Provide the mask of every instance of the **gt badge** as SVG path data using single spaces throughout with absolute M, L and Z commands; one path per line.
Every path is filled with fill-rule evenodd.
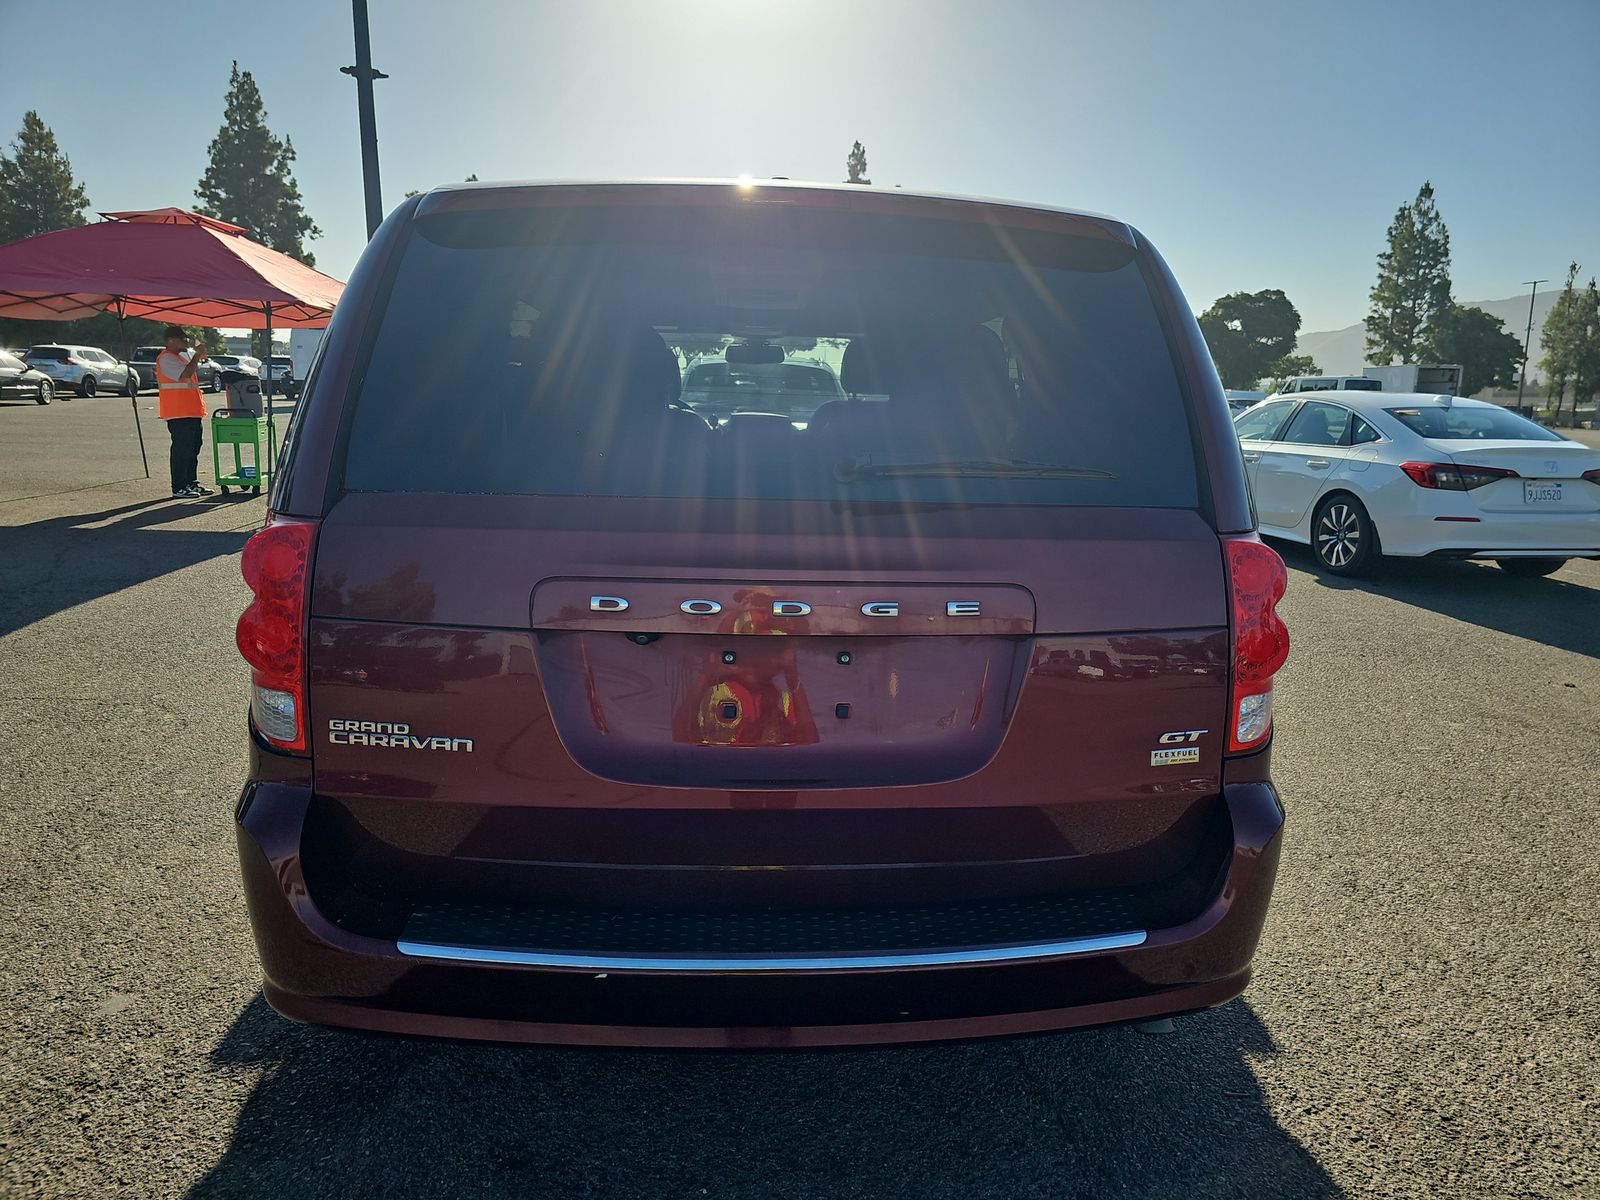
M 1208 731 L 1208 729 L 1171 731 L 1162 733 L 1157 740 L 1163 748 L 1151 751 L 1150 766 L 1174 765 L 1199 762 L 1199 748 L 1193 744 Z

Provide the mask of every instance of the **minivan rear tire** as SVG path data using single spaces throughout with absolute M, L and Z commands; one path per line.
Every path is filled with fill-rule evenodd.
M 1534 578 L 1548 576 L 1561 568 L 1566 562 L 1565 558 L 1547 557 L 1532 557 L 1528 558 L 1499 559 L 1495 560 L 1498 568 L 1509 575 L 1516 577 Z
M 1322 569 L 1339 576 L 1356 577 L 1369 573 L 1381 557 L 1377 530 L 1365 508 L 1358 499 L 1347 493 L 1338 493 L 1325 498 L 1316 506 L 1310 528 L 1313 553 Z

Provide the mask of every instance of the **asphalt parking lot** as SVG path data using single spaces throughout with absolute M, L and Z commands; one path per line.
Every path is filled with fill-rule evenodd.
M 783 1054 L 638 1053 L 456 1045 L 292 1026 L 263 1005 L 237 875 L 229 813 L 242 773 L 243 670 L 231 641 L 244 594 L 237 552 L 264 512 L 263 499 L 166 500 L 165 433 L 141 400 L 154 479 L 144 480 L 126 399 L 0 406 L 0 1004 L 0 1195 L 24 1197 L 1163 1197 L 1587 1197 L 1600 1195 L 1600 998 L 1600 820 L 1600 562 L 1572 563 L 1548 580 L 1516 580 L 1479 564 L 1400 565 L 1370 584 L 1320 579 L 1294 548 L 1285 610 L 1295 647 L 1280 684 L 1276 773 L 1291 819 L 1274 907 L 1247 995 L 1157 1038 L 1118 1029 L 964 1045 Z

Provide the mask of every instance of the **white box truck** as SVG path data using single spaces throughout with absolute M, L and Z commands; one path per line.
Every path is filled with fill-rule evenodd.
M 290 330 L 289 353 L 292 364 L 293 379 L 302 386 L 307 377 L 312 362 L 321 343 L 325 330 L 320 328 Z
M 1363 366 L 1363 377 L 1380 381 L 1384 392 L 1461 395 L 1462 366 L 1458 364 L 1404 364 L 1392 366 Z

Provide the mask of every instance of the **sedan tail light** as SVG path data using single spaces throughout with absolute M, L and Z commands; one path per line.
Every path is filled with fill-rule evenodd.
M 1502 479 L 1519 477 L 1516 471 L 1505 468 L 1441 463 L 1405 462 L 1399 468 L 1419 486 L 1430 489 L 1468 491 Z
M 1600 467 L 1583 472 L 1582 478 L 1589 482 L 1600 484 Z
M 245 544 L 240 569 L 255 598 L 239 619 L 235 635 L 238 648 L 252 668 L 252 714 L 257 728 L 271 744 L 284 750 L 303 751 L 307 748 L 307 725 L 304 701 L 307 669 L 306 630 L 312 559 L 317 531 L 316 521 L 275 516 Z
M 1290 634 L 1275 610 L 1286 589 L 1287 574 L 1283 559 L 1254 535 L 1224 540 L 1232 606 L 1233 657 L 1227 744 L 1230 753 L 1254 750 L 1264 743 L 1271 733 L 1273 677 L 1287 659 Z

